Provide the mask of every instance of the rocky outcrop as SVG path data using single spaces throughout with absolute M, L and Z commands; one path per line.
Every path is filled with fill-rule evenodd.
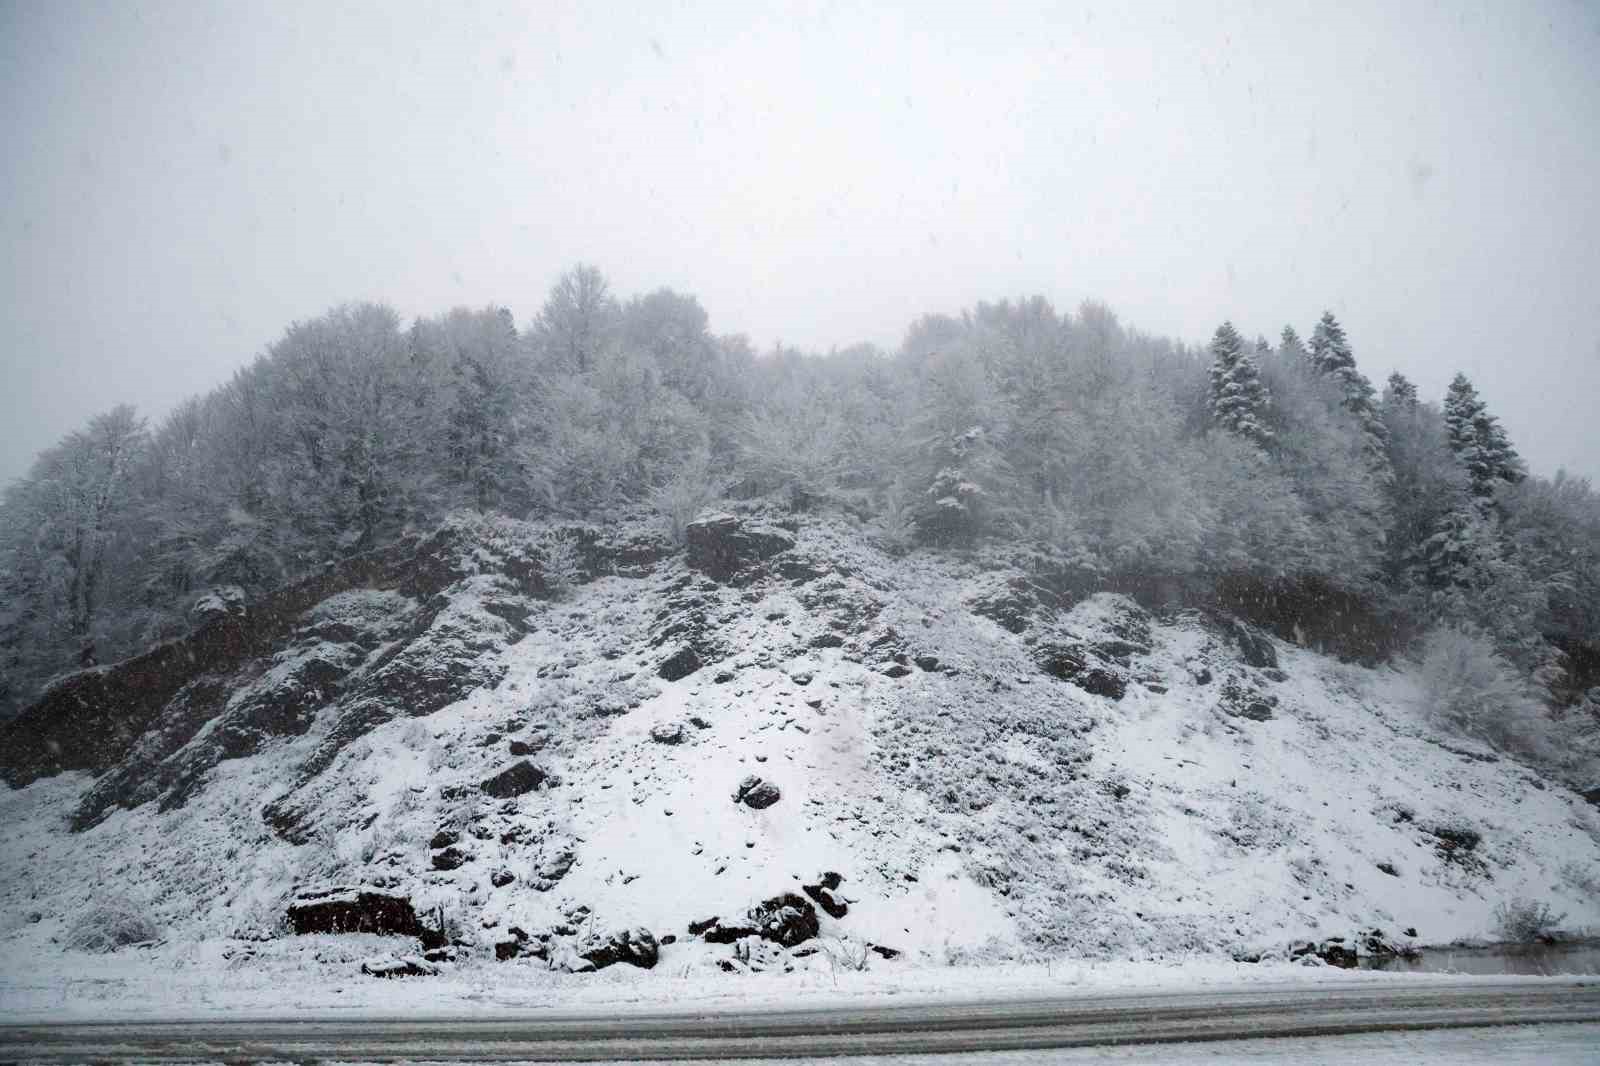
M 336 886 L 303 891 L 297 895 L 288 907 L 286 919 L 294 934 L 330 933 L 366 933 L 431 938 L 416 914 L 410 899 L 371 888 Z
M 689 566 L 720 583 L 736 583 L 751 576 L 751 572 L 763 562 L 794 547 L 794 537 L 786 531 L 729 514 L 721 513 L 700 518 L 690 523 L 686 530 L 687 560 Z

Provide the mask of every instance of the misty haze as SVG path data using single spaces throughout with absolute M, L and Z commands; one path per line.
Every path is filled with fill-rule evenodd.
M 2 4 L 5 388 L 0 464 L 0 1059 L 217 1059 L 771 1058 L 958 1053 L 951 1061 L 1186 1061 L 1195 1041 L 1258 1061 L 1588 1061 L 1599 1041 L 1600 884 L 1600 204 L 1600 9 L 1592 5 L 934 5 Z

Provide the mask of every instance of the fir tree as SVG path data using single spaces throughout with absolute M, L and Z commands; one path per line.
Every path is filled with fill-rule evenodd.
M 1403 409 L 1415 409 L 1419 402 L 1416 386 L 1398 371 L 1389 376 L 1383 402 L 1387 406 Z
M 1358 419 L 1366 438 L 1363 449 L 1371 468 L 1387 480 L 1389 476 L 1386 441 L 1387 432 L 1374 403 L 1375 391 L 1368 378 L 1358 370 L 1345 333 L 1330 311 L 1325 311 L 1314 330 L 1310 348 L 1310 363 L 1317 373 L 1335 383 L 1341 394 L 1341 405 Z
M 1443 410 L 1450 448 L 1467 471 L 1471 495 L 1480 500 L 1492 499 L 1497 482 L 1516 484 L 1524 477 L 1522 462 L 1496 417 L 1490 414 L 1465 375 L 1458 372 L 1448 388 Z
M 1297 333 L 1291 325 L 1285 325 L 1281 333 L 1280 351 L 1285 359 L 1298 360 L 1307 360 L 1309 355 Z
M 1271 442 L 1273 434 L 1262 417 L 1269 403 L 1269 393 L 1260 378 L 1258 364 L 1252 355 L 1244 351 L 1242 339 L 1230 322 L 1225 322 L 1217 330 L 1211 345 L 1213 360 L 1210 370 L 1210 408 L 1214 420 L 1230 432 L 1263 447 Z

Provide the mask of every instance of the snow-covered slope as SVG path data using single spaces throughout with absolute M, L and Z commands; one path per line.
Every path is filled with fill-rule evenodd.
M 723 917 L 837 871 L 848 915 L 819 917 L 825 944 L 887 946 L 912 961 L 950 964 L 1047 955 L 1150 958 L 1279 953 L 1292 941 L 1381 930 L 1427 944 L 1494 935 L 1494 907 L 1516 897 L 1548 902 L 1573 929 L 1600 924 L 1600 814 L 1573 792 L 1471 742 L 1435 736 L 1418 715 L 1415 682 L 1403 669 L 1354 667 L 1197 610 L 1152 611 L 1104 592 L 1064 608 L 1029 593 L 1025 575 L 979 558 L 885 556 L 846 522 L 819 519 L 759 541 L 751 559 L 682 556 L 581 584 L 557 600 L 504 576 L 494 550 L 431 599 L 382 590 L 345 591 L 310 610 L 273 654 L 226 678 L 197 678 L 115 770 L 59 774 L 0 794 L 0 937 L 9 958 L 43 951 L 97 900 L 128 896 L 175 942 L 276 937 L 297 888 L 358 883 L 402 895 L 488 958 L 514 928 L 563 936 L 640 926 L 687 942 L 689 922 Z M 750 774 L 777 787 L 778 801 L 759 809 L 734 798 Z

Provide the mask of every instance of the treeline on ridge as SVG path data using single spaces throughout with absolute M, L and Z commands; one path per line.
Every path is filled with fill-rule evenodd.
M 893 354 L 864 344 L 818 357 L 782 347 L 759 355 L 743 336 L 716 336 L 696 299 L 666 289 L 620 301 L 593 266 L 565 273 L 523 328 L 506 308 L 459 309 L 407 325 L 383 305 L 344 306 L 290 328 L 261 357 L 151 426 L 126 405 L 102 414 L 42 453 L 0 501 L 0 718 L 17 712 L 57 673 L 124 656 L 186 629 L 187 610 L 208 590 L 233 586 L 249 598 L 465 509 L 524 518 L 600 522 L 652 512 L 679 528 L 685 515 L 722 498 L 766 497 L 784 508 L 848 512 L 889 550 L 1003 550 L 1110 587 L 1130 579 L 1231 580 L 1318 588 L 1360 601 L 1407 633 L 1448 630 L 1476 642 L 1550 707 L 1600 712 L 1588 690 L 1600 680 L 1600 498 L 1582 478 L 1530 476 L 1499 423 L 1463 375 L 1436 404 L 1395 373 L 1380 394 L 1359 367 L 1339 322 L 1324 313 L 1305 342 L 1289 327 L 1274 344 L 1223 324 L 1205 349 L 1139 333 L 1095 302 L 1063 315 L 1039 297 L 917 319 Z

